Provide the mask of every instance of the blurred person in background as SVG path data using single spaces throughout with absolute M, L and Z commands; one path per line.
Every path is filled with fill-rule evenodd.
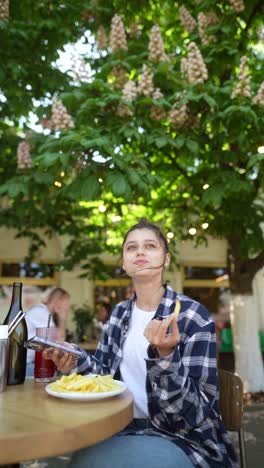
M 103 325 L 107 322 L 110 316 L 111 311 L 112 307 L 110 303 L 104 302 L 100 304 L 99 303 L 97 318 L 98 322 L 99 322 Z
M 28 330 L 28 339 L 32 338 L 36 333 L 36 328 L 45 327 L 49 326 L 58 328 L 58 340 L 63 341 L 70 338 L 67 335 L 66 325 L 70 309 L 70 295 L 66 290 L 56 286 L 41 303 L 35 305 L 28 310 L 25 317 Z M 35 351 L 28 349 L 27 352 L 27 376 L 32 376 L 34 372 Z
M 225 293 L 220 296 L 219 301 L 218 307 L 217 314 L 214 314 L 214 318 L 216 326 L 217 351 L 219 352 L 221 348 L 223 341 L 223 330 L 227 329 L 231 329 L 230 314 L 230 295 L 226 293 Z
M 97 306 L 97 315 L 93 320 L 93 338 L 98 339 L 100 336 L 104 326 L 107 322 L 109 319 L 112 308 L 111 303 L 105 301 L 100 303 Z

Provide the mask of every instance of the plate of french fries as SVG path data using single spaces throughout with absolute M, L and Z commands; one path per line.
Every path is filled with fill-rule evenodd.
M 114 380 L 111 375 L 101 375 L 93 374 L 83 375 L 72 373 L 72 374 L 63 376 L 59 379 L 49 384 L 44 388 L 49 395 L 59 398 L 81 401 L 87 401 L 103 399 L 118 395 L 125 391 L 127 387 L 124 382 L 118 380 Z

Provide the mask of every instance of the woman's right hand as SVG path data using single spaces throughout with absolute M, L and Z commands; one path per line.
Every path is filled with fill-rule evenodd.
M 76 366 L 76 360 L 77 362 L 76 356 L 73 355 L 73 354 L 62 351 L 61 350 L 50 347 L 51 348 L 48 348 L 43 351 L 43 355 L 44 359 L 51 359 L 54 363 L 58 370 L 64 374 L 66 374 Z M 73 347 L 70 343 L 64 342 L 64 345 L 69 347 Z

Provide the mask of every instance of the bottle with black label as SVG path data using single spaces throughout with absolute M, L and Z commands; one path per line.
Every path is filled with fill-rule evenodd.
M 9 337 L 9 357 L 7 379 L 7 385 L 14 385 L 21 384 L 25 381 L 26 370 L 27 350 L 24 346 L 24 343 L 27 339 L 27 326 L 25 318 L 23 318 L 13 331 Z M 4 321 L 4 325 L 9 325 L 22 308 L 22 283 L 18 282 L 13 283 L 13 290 L 11 303 L 9 311 Z

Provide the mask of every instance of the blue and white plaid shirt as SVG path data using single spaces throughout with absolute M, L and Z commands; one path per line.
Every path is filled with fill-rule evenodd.
M 146 388 L 150 418 L 150 423 L 143 433 L 162 436 L 172 441 L 181 447 L 187 453 L 195 467 L 206 468 L 239 468 L 235 452 L 223 424 L 219 409 L 219 397 L 217 371 L 215 325 L 214 321 L 208 312 L 202 305 L 188 297 L 177 293 L 167 284 L 164 295 L 156 312 L 156 316 L 166 317 L 174 311 L 177 297 L 181 302 L 181 310 L 177 321 L 181 337 L 181 341 L 170 356 L 163 358 L 159 357 L 151 345 L 148 350 Z M 108 322 L 105 326 L 94 356 L 88 354 L 79 360 L 75 371 L 83 374 L 87 373 L 110 374 L 117 377 L 122 356 L 122 347 L 128 331 L 135 295 L 131 300 L 125 301 L 115 306 Z

